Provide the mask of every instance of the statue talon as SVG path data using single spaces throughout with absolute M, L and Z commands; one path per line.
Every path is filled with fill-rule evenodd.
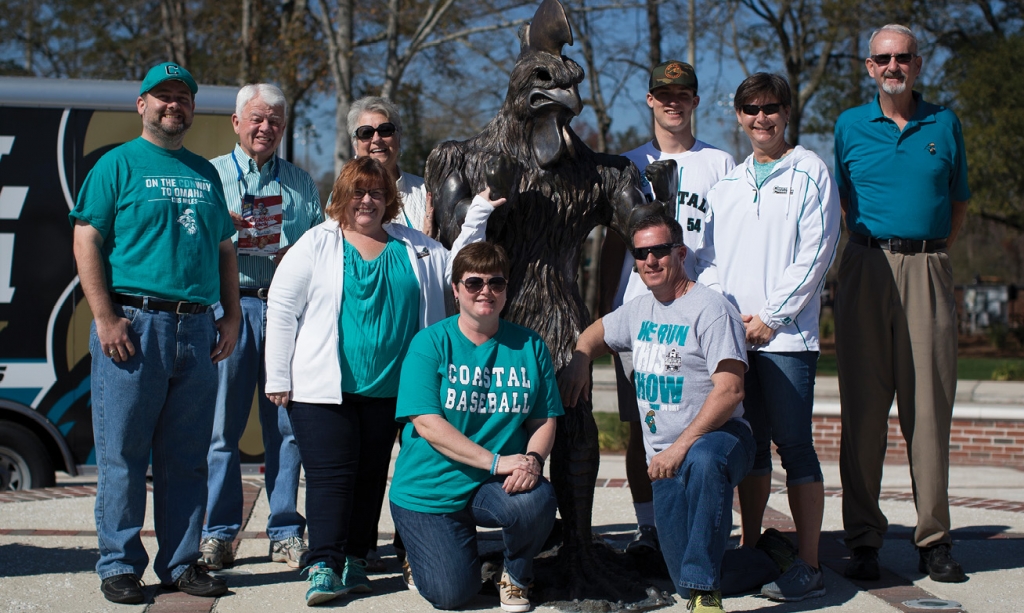
M 484 166 L 484 177 L 485 183 L 490 189 L 490 195 L 492 199 L 507 198 L 511 192 L 514 163 L 509 156 L 503 154 L 494 158 L 488 159 Z
M 670 159 L 653 161 L 646 167 L 644 174 L 652 189 L 655 201 L 662 203 L 669 215 L 675 218 L 676 213 L 675 208 L 678 190 L 678 172 L 676 162 Z

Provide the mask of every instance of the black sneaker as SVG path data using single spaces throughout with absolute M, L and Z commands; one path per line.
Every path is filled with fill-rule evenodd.
M 779 568 L 781 573 L 786 573 L 791 568 L 798 558 L 798 549 L 788 537 L 777 530 L 773 528 L 769 528 L 760 536 L 756 544 L 755 548 L 764 552 L 772 559 Z
M 867 546 L 860 546 L 854 548 L 849 562 L 844 571 L 844 576 L 852 579 L 866 581 L 875 581 L 880 579 L 880 569 L 878 559 L 878 548 Z
M 145 601 L 144 595 L 142 589 L 142 584 L 138 576 L 134 574 L 122 574 L 109 577 L 101 581 L 101 592 L 108 601 L 121 604 L 139 604 Z
M 194 596 L 207 597 L 215 597 L 227 593 L 227 587 L 224 580 L 210 575 L 196 564 L 192 564 L 171 584 L 163 584 L 164 589 L 177 590 Z
M 931 579 L 938 582 L 957 583 L 966 581 L 967 577 L 962 568 L 951 556 L 951 546 L 947 544 L 940 544 L 926 548 L 919 548 L 919 571 L 928 574 Z
M 631 542 L 625 548 L 625 553 L 632 555 L 643 555 L 656 553 L 660 552 L 660 545 L 656 527 L 647 525 L 639 525 Z

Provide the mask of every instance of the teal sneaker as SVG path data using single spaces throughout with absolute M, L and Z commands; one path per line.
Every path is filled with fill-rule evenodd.
M 323 562 L 319 562 L 311 566 L 306 567 L 302 572 L 306 572 L 309 587 L 306 593 L 306 600 L 307 606 L 314 606 L 331 600 L 347 592 L 344 588 L 341 580 L 333 569 L 329 567 Z
M 342 585 L 346 592 L 357 593 L 369 593 L 373 591 L 369 580 L 366 573 L 367 562 L 363 559 L 352 556 L 347 556 L 344 570 L 342 576 Z

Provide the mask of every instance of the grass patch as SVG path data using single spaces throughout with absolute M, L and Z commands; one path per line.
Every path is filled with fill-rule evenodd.
M 622 452 L 626 450 L 629 437 L 629 423 L 620 421 L 619 413 L 595 412 L 593 414 L 597 425 L 599 436 L 599 444 L 601 452 Z
M 1018 358 L 960 357 L 958 361 L 958 379 L 1017 381 L 1024 380 L 1024 359 Z M 817 371 L 818 376 L 837 376 L 836 357 L 832 355 L 821 355 L 818 360 Z
M 837 364 L 835 355 L 820 355 L 817 364 L 817 370 L 816 372 L 818 376 L 837 376 Z
M 1007 381 L 1012 380 L 1024 380 L 1024 359 L 1014 358 L 962 358 L 958 359 L 958 379 L 993 380 Z

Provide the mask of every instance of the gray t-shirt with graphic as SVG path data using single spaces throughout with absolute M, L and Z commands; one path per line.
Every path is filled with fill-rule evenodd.
M 731 359 L 747 363 L 745 345 L 745 329 L 738 311 L 720 294 L 698 283 L 681 297 L 668 303 L 661 303 L 651 294 L 642 295 L 625 304 L 603 318 L 606 344 L 614 351 L 633 351 L 634 379 L 648 463 L 654 455 L 669 447 L 698 414 L 713 387 L 711 379 L 721 361 Z M 732 418 L 743 418 L 742 402 L 733 413 Z

